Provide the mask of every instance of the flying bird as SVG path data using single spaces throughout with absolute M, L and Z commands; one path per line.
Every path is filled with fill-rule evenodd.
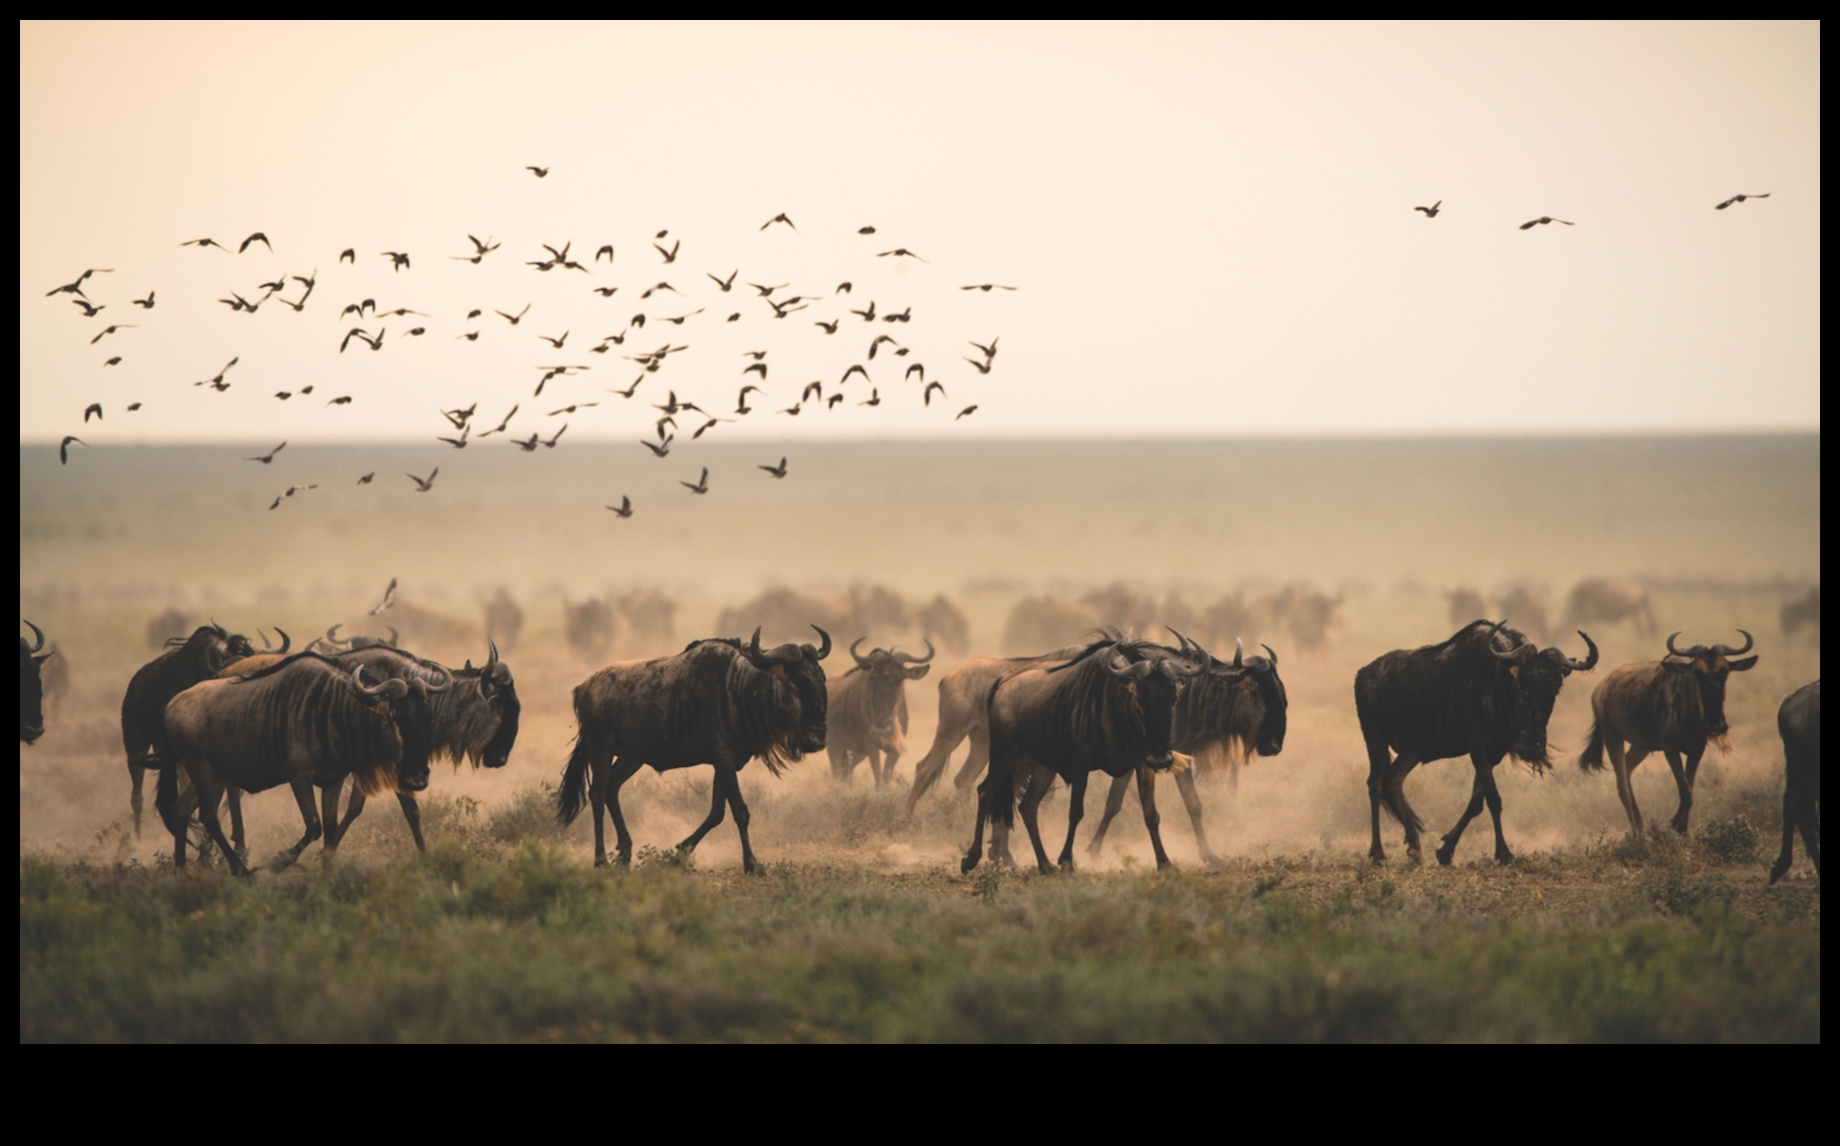
M 876 228 L 871 225 L 866 225 L 858 229 L 857 233 L 860 235 L 870 235 L 876 233 Z
M 744 376 L 749 373 L 758 373 L 764 382 L 768 376 L 768 364 L 764 362 L 756 362 L 745 367 L 743 372 Z
M 201 247 L 215 247 L 228 253 L 227 249 L 213 239 L 207 237 L 204 238 L 182 242 L 181 246 L 192 245 L 196 245 Z
M 610 505 L 604 507 L 615 513 L 622 518 L 630 518 L 633 512 L 629 495 L 623 495 L 621 505 L 617 507 Z
M 483 431 L 480 437 L 490 436 L 491 434 L 503 432 L 507 429 L 509 422 L 514 415 L 518 412 L 519 405 L 514 405 L 498 426 L 490 430 Z
M 329 405 L 349 405 L 352 401 L 352 396 L 340 396 L 332 399 L 325 404 Z
M 609 388 L 605 388 L 606 392 L 618 394 L 624 398 L 629 399 L 633 397 L 638 386 L 643 382 L 645 375 L 642 373 L 631 386 L 624 390 Z
M 928 383 L 923 393 L 923 405 L 930 407 L 930 394 L 936 390 L 941 394 L 942 398 L 946 397 L 946 393 L 942 383 L 936 380 Z
M 505 312 L 495 310 L 495 312 L 505 319 L 512 325 L 517 325 L 530 308 L 531 304 L 527 303 L 525 308 L 519 311 L 516 317 Z
M 763 231 L 768 227 L 776 223 L 783 223 L 790 227 L 797 233 L 798 229 L 790 219 L 786 213 L 782 212 L 761 225 L 759 230 Z
M 572 414 L 580 408 L 588 408 L 598 406 L 599 402 L 580 402 L 550 412 L 547 416 L 553 417 L 566 413 Z
M 603 254 L 606 256 L 608 262 L 611 264 L 615 261 L 615 250 L 612 244 L 604 244 L 596 250 L 594 261 L 598 262 Z
M 961 291 L 978 290 L 987 293 L 994 289 L 1000 289 L 1008 291 L 1015 291 L 1019 289 L 1015 286 L 991 283 L 983 283 L 960 286 Z
M 717 418 L 712 416 L 692 434 L 693 440 L 698 439 L 706 432 L 718 424 L 726 422 L 732 422 L 734 419 L 725 419 Z
M 987 361 L 994 359 L 997 352 L 999 338 L 993 338 L 992 343 L 987 346 L 968 340 L 970 345 L 979 350 L 983 353 Z
M 656 457 L 662 458 L 668 455 L 670 444 L 674 439 L 667 439 L 661 443 L 656 443 L 641 438 L 640 443 L 652 451 Z
M 1423 212 L 1427 218 L 1434 218 L 1439 214 L 1441 206 L 1441 198 L 1430 207 L 1416 206 L 1412 209 L 1416 211 Z
M 845 394 L 837 393 L 826 400 L 827 408 L 833 408 L 837 405 L 845 400 Z
M 661 255 L 665 264 L 669 264 L 674 262 L 681 246 L 681 240 L 675 240 L 672 247 L 668 251 L 656 242 L 653 243 L 654 247 L 658 250 Z
M 963 409 L 956 415 L 954 420 L 958 420 L 975 412 L 979 407 L 975 403 Z
M 853 284 L 849 281 L 845 281 L 838 284 L 837 288 L 835 289 L 834 294 L 838 294 L 851 293 L 853 289 Z
M 123 359 L 121 356 L 114 356 L 105 361 L 105 366 L 112 366 L 120 364 Z
M 746 399 L 748 392 L 760 392 L 760 387 L 750 384 L 743 386 L 738 393 L 736 414 L 745 415 L 751 412 L 751 407 L 747 406 Z
M 394 271 L 410 267 L 410 256 L 404 252 L 384 251 L 382 255 L 391 259 Z
M 456 408 L 452 410 L 442 410 L 438 411 L 457 429 L 464 429 L 471 416 L 476 412 L 478 402 L 475 402 L 467 408 Z
M 823 328 L 826 334 L 835 334 L 840 324 L 840 320 L 835 320 L 828 323 L 820 321 L 815 321 L 814 324 Z
M 461 435 L 458 439 L 441 436 L 437 436 L 437 440 L 444 442 L 458 448 L 464 449 L 468 443 L 468 430 L 463 428 Z
M 129 412 L 134 412 L 142 408 L 142 403 L 137 401 L 129 404 L 125 409 Z
M 738 269 L 725 279 L 719 278 L 712 273 L 706 272 L 706 277 L 708 277 L 717 284 L 723 293 L 727 293 L 731 290 L 738 273 Z
M 1576 225 L 1569 221 L 1548 216 L 1542 216 L 1520 225 L 1519 229 L 1523 230 L 1528 230 L 1537 225 L 1543 225 L 1558 222 L 1568 226 Z
M 551 344 L 554 349 L 561 349 L 570 332 L 566 330 L 563 336 L 557 337 L 538 335 L 537 337 Z
M 147 309 L 152 309 L 155 305 L 155 291 L 150 290 L 150 292 L 146 299 L 131 299 L 131 304 Z
M 355 248 L 347 248 L 341 252 L 339 259 L 340 263 L 349 262 L 355 266 Z
M 768 473 L 777 479 L 783 479 L 787 473 L 787 460 L 783 455 L 777 466 L 759 465 L 756 467 Z
M 867 357 L 872 360 L 881 344 L 886 343 L 892 343 L 898 348 L 900 344 L 892 336 L 884 335 L 879 335 L 872 342 L 867 353 Z
M 875 317 L 875 303 L 873 299 L 866 310 L 859 310 L 851 309 L 850 313 L 861 316 L 865 322 L 872 322 Z
M 139 324 L 112 324 L 104 329 L 90 341 L 92 345 L 99 341 L 106 336 L 112 334 L 121 329 L 134 328 Z
M 878 389 L 872 388 L 871 399 L 857 403 L 860 406 L 878 406 L 880 402 Z
M 783 414 L 794 416 L 798 416 L 801 409 L 802 403 L 796 403 L 791 407 L 782 409 L 776 412 Z
M 686 481 L 680 481 L 680 484 L 691 490 L 695 494 L 705 494 L 709 491 L 707 486 L 708 468 L 703 466 L 699 483 L 692 484 Z
M 99 403 L 92 403 L 84 410 L 84 423 L 87 424 L 92 414 L 100 421 L 103 417 L 103 406 Z
M 531 165 L 526 165 L 525 169 L 531 172 L 539 179 L 544 178 L 549 174 L 550 168 Z
M 73 443 L 86 446 L 89 444 L 74 435 L 66 435 L 60 445 L 60 465 L 68 465 L 68 447 Z
M 814 381 L 807 384 L 801 395 L 800 404 L 810 401 L 814 395 L 821 401 L 823 397 L 821 381 Z
M 903 247 L 902 247 L 878 253 L 878 257 L 887 257 L 891 256 L 900 257 L 910 257 L 923 262 L 929 262 L 913 252 Z
M 547 448 L 555 448 L 560 438 L 566 431 L 569 424 L 565 423 L 550 439 L 542 440 L 541 444 Z
M 981 362 L 967 357 L 963 359 L 971 364 L 983 375 L 987 375 L 990 371 L 991 367 L 988 362 Z
M 417 492 L 428 492 L 431 488 L 434 481 L 439 471 L 438 465 L 425 480 L 411 473 L 405 473 L 417 484 Z
M 1735 203 L 1740 203 L 1752 198 L 1769 198 L 1769 193 L 1754 193 L 1752 194 L 1738 194 L 1716 205 L 1715 210 L 1723 210 Z
M 72 303 L 84 309 L 84 317 L 93 317 L 103 309 L 106 309 L 106 304 L 99 306 L 93 305 L 82 299 L 71 299 Z
M 839 383 L 840 386 L 847 381 L 852 374 L 861 374 L 867 381 L 871 380 L 864 366 L 860 364 L 854 364 L 846 369 Z
M 239 255 L 244 252 L 254 243 L 259 241 L 273 253 L 273 248 L 267 236 L 261 232 L 255 232 L 242 241 L 238 250 Z
M 265 465 L 272 463 L 276 455 L 288 444 L 284 441 L 265 455 L 244 458 L 243 460 L 255 461 Z
M 375 475 L 375 471 L 373 471 L 361 476 L 358 480 L 356 484 L 362 485 L 371 483 Z
M 924 384 L 925 380 L 925 368 L 923 363 L 915 363 L 909 365 L 903 376 L 903 382 L 917 373 Z

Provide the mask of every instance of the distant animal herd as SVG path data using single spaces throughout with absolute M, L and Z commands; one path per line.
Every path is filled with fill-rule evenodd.
M 1173 776 L 1205 863 L 1222 862 L 1207 843 L 1196 771 L 1283 751 L 1289 705 L 1274 648 L 1248 655 L 1237 634 L 1252 626 L 1310 648 L 1333 626 L 1339 599 L 1296 586 L 1249 601 L 1235 594 L 1202 608 L 1140 597 L 1117 585 L 1071 601 L 1031 596 L 1015 605 L 1005 629 L 1005 648 L 1043 647 L 1085 629 L 1085 639 L 1026 656 L 973 656 L 940 679 L 935 740 L 916 765 L 905 808 L 911 816 L 963 741 L 972 745 L 954 784 L 978 792 L 972 841 L 960 868 L 969 873 L 985 855 L 1011 862 L 1007 838 L 1019 811 L 1040 871 L 1071 870 L 1088 781 L 1098 772 L 1110 780 L 1105 812 L 1086 849 L 1094 855 L 1134 781 L 1158 866 L 1168 866 L 1154 795 L 1158 776 Z M 333 853 L 370 795 L 395 794 L 418 848 L 425 847 L 416 797 L 439 758 L 497 769 L 510 761 L 522 707 L 502 646 L 515 650 L 525 624 L 522 610 L 502 588 L 483 603 L 485 661 L 453 669 L 398 647 L 402 635 L 339 637 L 339 624 L 299 652 L 285 632 L 259 646 L 213 622 L 194 626 L 172 609 L 148 623 L 148 639 L 162 650 L 129 680 L 120 715 L 135 836 L 142 830 L 144 774 L 156 772 L 155 806 L 184 866 L 194 821 L 235 872 L 247 875 L 241 793 L 290 787 L 305 827 L 288 860 L 319 839 Z M 630 862 L 634 848 L 618 795 L 637 770 L 714 767 L 708 816 L 678 847 L 687 853 L 732 813 L 746 871 L 757 869 L 738 773 L 756 757 L 774 776 L 805 755 L 828 749 L 833 778 L 845 784 L 864 760 L 877 787 L 888 784 L 907 745 L 906 683 L 928 676 L 936 651 L 967 652 L 967 617 L 943 595 L 914 610 L 893 590 L 864 586 L 830 599 L 776 589 L 719 616 L 716 629 L 753 635 L 696 639 L 671 656 L 612 662 L 589 676 L 572 694 L 578 732 L 555 799 L 563 825 L 591 808 L 597 865 L 608 862 L 603 820 L 612 818 L 618 861 Z M 1470 821 L 1489 810 L 1497 862 L 1512 862 L 1494 769 L 1509 754 L 1540 771 L 1550 767 L 1546 726 L 1567 676 L 1597 671 L 1600 652 L 1584 626 L 1627 622 L 1640 636 L 1659 637 L 1646 590 L 1631 582 L 1582 580 L 1567 595 L 1558 631 L 1574 631 L 1582 651 L 1542 644 L 1544 609 L 1526 589 L 1510 589 L 1498 603 L 1528 618 L 1520 627 L 1486 619 L 1488 602 L 1471 589 L 1446 593 L 1455 631 L 1437 643 L 1382 653 L 1354 674 L 1354 706 L 1367 752 L 1372 861 L 1383 864 L 1382 811 L 1402 826 L 1407 857 L 1419 860 L 1424 823 L 1405 798 L 1404 781 L 1419 764 L 1466 756 L 1475 772 L 1469 803 L 1434 852 L 1448 866 Z M 1737 643 L 1660 642 L 1665 655 L 1598 674 L 1581 769 L 1611 772 L 1632 832 L 1645 831 L 1629 775 L 1651 753 L 1667 760 L 1679 794 L 1670 827 L 1688 832 L 1697 773 L 1707 746 L 1727 742 L 1727 682 L 1759 661 L 1750 632 Z M 1820 685 L 1818 679 L 1782 700 L 1777 718 L 1786 763 L 1782 847 L 1769 881 L 1787 873 L 1797 831 L 1819 876 Z M 676 604 L 654 590 L 563 603 L 565 642 L 585 662 L 671 641 Z M 20 639 L 20 740 L 28 746 L 46 734 L 45 707 L 67 676 L 42 630 L 27 620 L 33 640 Z M 438 645 L 474 639 L 478 630 L 395 598 L 395 582 L 378 609 Z M 1070 792 L 1066 840 L 1051 861 L 1037 820 L 1040 802 L 1057 780 Z M 1819 627 L 1819 588 L 1782 607 L 1783 633 Z M 917 624 L 925 652 L 864 646 L 873 632 Z M 817 639 L 762 645 L 761 634 L 808 626 Z M 1133 637 L 1160 613 L 1173 645 Z M 832 632 L 853 634 L 841 673 Z M 349 777 L 353 792 L 341 818 L 338 799 Z

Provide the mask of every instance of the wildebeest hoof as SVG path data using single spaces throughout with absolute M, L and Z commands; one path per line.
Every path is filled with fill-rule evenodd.
M 1369 857 L 1371 863 L 1375 866 L 1385 866 L 1387 863 L 1387 858 L 1384 852 L 1379 850 L 1370 850 Z
M 1788 872 L 1788 865 L 1777 865 L 1772 867 L 1769 877 L 1769 885 L 1773 885 L 1777 882 Z
M 1451 866 L 1454 855 L 1454 848 L 1439 848 L 1435 854 L 1438 862 L 1441 866 Z
M 979 861 L 978 858 L 968 856 L 961 859 L 961 874 L 969 874 L 977 865 Z

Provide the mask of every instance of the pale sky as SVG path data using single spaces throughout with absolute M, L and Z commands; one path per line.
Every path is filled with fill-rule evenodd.
M 570 425 L 571 440 L 644 437 L 667 390 L 726 416 L 744 379 L 742 350 L 767 349 L 770 377 L 754 413 L 713 431 L 726 437 L 1299 435 L 1819 430 L 1819 24 L 573 25 L 156 25 L 24 23 L 21 27 L 21 440 L 90 442 L 424 440 L 449 430 L 435 409 L 478 402 L 480 429 L 520 405 L 508 436 Z M 214 300 L 318 270 L 306 310 L 234 313 Z M 839 408 L 773 414 L 856 361 L 868 364 Z M 619 356 L 684 344 L 630 401 L 608 392 L 640 374 Z M 747 281 L 819 299 L 779 322 Z M 84 283 L 96 317 L 47 292 L 91 267 L 115 268 Z M 341 320 L 339 309 L 367 297 L 428 315 Z M 525 265 L 566 240 L 592 275 Z M 241 256 L 179 244 L 206 235 L 232 247 L 258 229 L 274 243 Z M 916 361 L 947 388 L 929 407 L 901 371 Z M 350 326 L 389 330 L 380 351 L 337 348 Z M 539 364 L 592 364 L 532 397 Z M 652 319 L 606 355 L 589 351 L 639 312 Z M 471 233 L 503 244 L 477 266 L 460 261 Z M 864 357 L 875 334 L 896 336 L 912 355 Z M 237 356 L 227 392 L 193 387 Z M 1002 338 L 986 377 L 969 342 Z M 668 267 L 650 245 L 662 228 L 682 252 Z M 383 250 L 409 251 L 412 268 L 394 274 Z M 602 406 L 551 419 L 552 408 L 598 399 Z M 1017 285 L 1016 293 L 958 290 L 983 281 Z M 90 401 L 104 403 L 103 424 L 81 422 Z M 800 228 L 757 228 L 782 211 Z M 930 261 L 875 257 L 901 246 Z M 491 312 L 532 310 L 515 328 Z M 662 280 L 683 293 L 637 297 Z M 1542 214 L 1573 221 L 1520 231 Z M 733 294 L 709 280 L 740 270 Z M 1738 192 L 1771 196 L 1712 209 Z M 875 323 L 848 314 L 875 299 Z

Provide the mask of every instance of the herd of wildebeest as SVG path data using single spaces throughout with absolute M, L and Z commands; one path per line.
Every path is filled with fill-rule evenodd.
M 1173 774 L 1205 862 L 1218 863 L 1206 837 L 1195 771 L 1282 751 L 1289 707 L 1275 649 L 1248 655 L 1238 637 L 1257 610 L 1264 629 L 1308 647 L 1324 639 L 1339 599 L 1293 587 L 1250 603 L 1235 594 L 1199 610 L 1175 599 L 1155 603 L 1115 586 L 1072 601 L 1027 597 L 1010 613 L 1005 651 L 1063 642 L 1070 628 L 1087 639 L 1032 655 L 970 657 L 939 681 L 937 732 L 908 789 L 908 814 L 943 775 L 954 749 L 971 742 L 955 786 L 978 791 L 967 873 L 983 859 L 987 826 L 993 858 L 1009 861 L 1007 837 L 1019 810 L 1041 872 L 1070 868 L 1088 780 L 1097 771 L 1111 780 L 1105 812 L 1087 848 L 1095 854 L 1134 779 L 1158 867 L 1168 865 L 1153 793 L 1158 775 Z M 145 773 L 156 773 L 155 806 L 183 866 L 194 821 L 235 872 L 247 874 L 240 793 L 290 787 L 306 827 L 289 860 L 320 838 L 332 853 L 370 795 L 395 794 L 418 847 L 425 846 L 415 794 L 428 785 L 432 760 L 502 768 L 516 743 L 522 704 L 499 642 L 514 650 L 524 615 L 502 589 L 484 604 L 486 660 L 452 669 L 403 649 L 394 624 L 388 637 L 328 634 L 296 653 L 287 634 L 261 647 L 213 622 L 164 638 L 183 618 L 164 614 L 148 627 L 163 649 L 129 681 L 120 712 L 134 830 L 141 833 Z M 603 820 L 611 816 L 621 863 L 634 854 L 619 791 L 639 768 L 714 767 L 709 815 L 678 847 L 689 852 L 732 811 L 746 871 L 756 870 L 738 772 L 757 757 L 774 776 L 806 754 L 828 749 L 833 776 L 845 783 L 864 759 L 878 787 L 888 782 L 905 747 L 907 683 L 927 676 L 938 647 L 966 652 L 967 618 L 943 596 L 914 611 L 887 589 L 860 588 L 830 600 L 777 589 L 720 616 L 716 629 L 753 635 L 696 639 L 674 655 L 608 663 L 573 690 L 578 732 L 555 798 L 563 824 L 592 809 L 596 865 L 608 862 Z M 1485 619 L 1488 601 L 1468 589 L 1447 594 L 1455 631 L 1438 643 L 1383 653 L 1354 674 L 1354 704 L 1369 760 L 1370 859 L 1382 863 L 1381 810 L 1403 825 L 1407 855 L 1419 860 L 1424 824 L 1405 797 L 1404 780 L 1421 763 L 1467 756 L 1475 773 L 1469 803 L 1434 853 L 1447 866 L 1472 818 L 1489 809 L 1497 862 L 1512 862 L 1493 770 L 1509 754 L 1541 771 L 1549 766 L 1546 725 L 1567 676 L 1598 670 L 1600 653 L 1584 625 L 1628 622 L 1666 655 L 1602 672 L 1590 696 L 1594 723 L 1578 765 L 1611 771 L 1632 831 L 1645 831 L 1629 772 L 1657 751 L 1671 768 L 1680 798 L 1670 826 L 1687 832 L 1697 770 L 1708 744 L 1725 742 L 1727 678 L 1755 666 L 1754 641 L 1681 644 L 1679 632 L 1660 639 L 1646 592 L 1632 583 L 1588 579 L 1571 590 L 1558 629 L 1575 632 L 1583 655 L 1540 641 L 1547 624 L 1538 599 L 1514 590 L 1520 627 Z M 1783 699 L 1778 715 L 1786 772 L 1781 849 L 1770 882 L 1787 872 L 1797 831 L 1819 874 L 1819 680 Z M 656 591 L 564 603 L 564 633 L 580 657 L 599 663 L 613 650 L 671 641 L 674 603 Z M 44 632 L 27 620 L 34 640 L 20 639 L 21 742 L 44 735 L 44 697 L 59 684 Z M 919 623 L 924 653 L 849 643 L 850 667 L 838 674 L 831 631 L 868 633 L 895 621 Z M 1043 845 L 1037 809 L 1056 779 L 1069 791 L 1068 833 L 1055 861 Z M 1782 607 L 1783 632 L 1819 625 L 1819 588 Z M 403 602 L 393 616 L 420 634 L 445 621 Z M 818 639 L 762 646 L 762 627 L 784 633 L 795 619 Z M 1154 610 L 1173 644 L 1140 639 Z M 348 777 L 352 793 L 341 818 L 338 803 Z

